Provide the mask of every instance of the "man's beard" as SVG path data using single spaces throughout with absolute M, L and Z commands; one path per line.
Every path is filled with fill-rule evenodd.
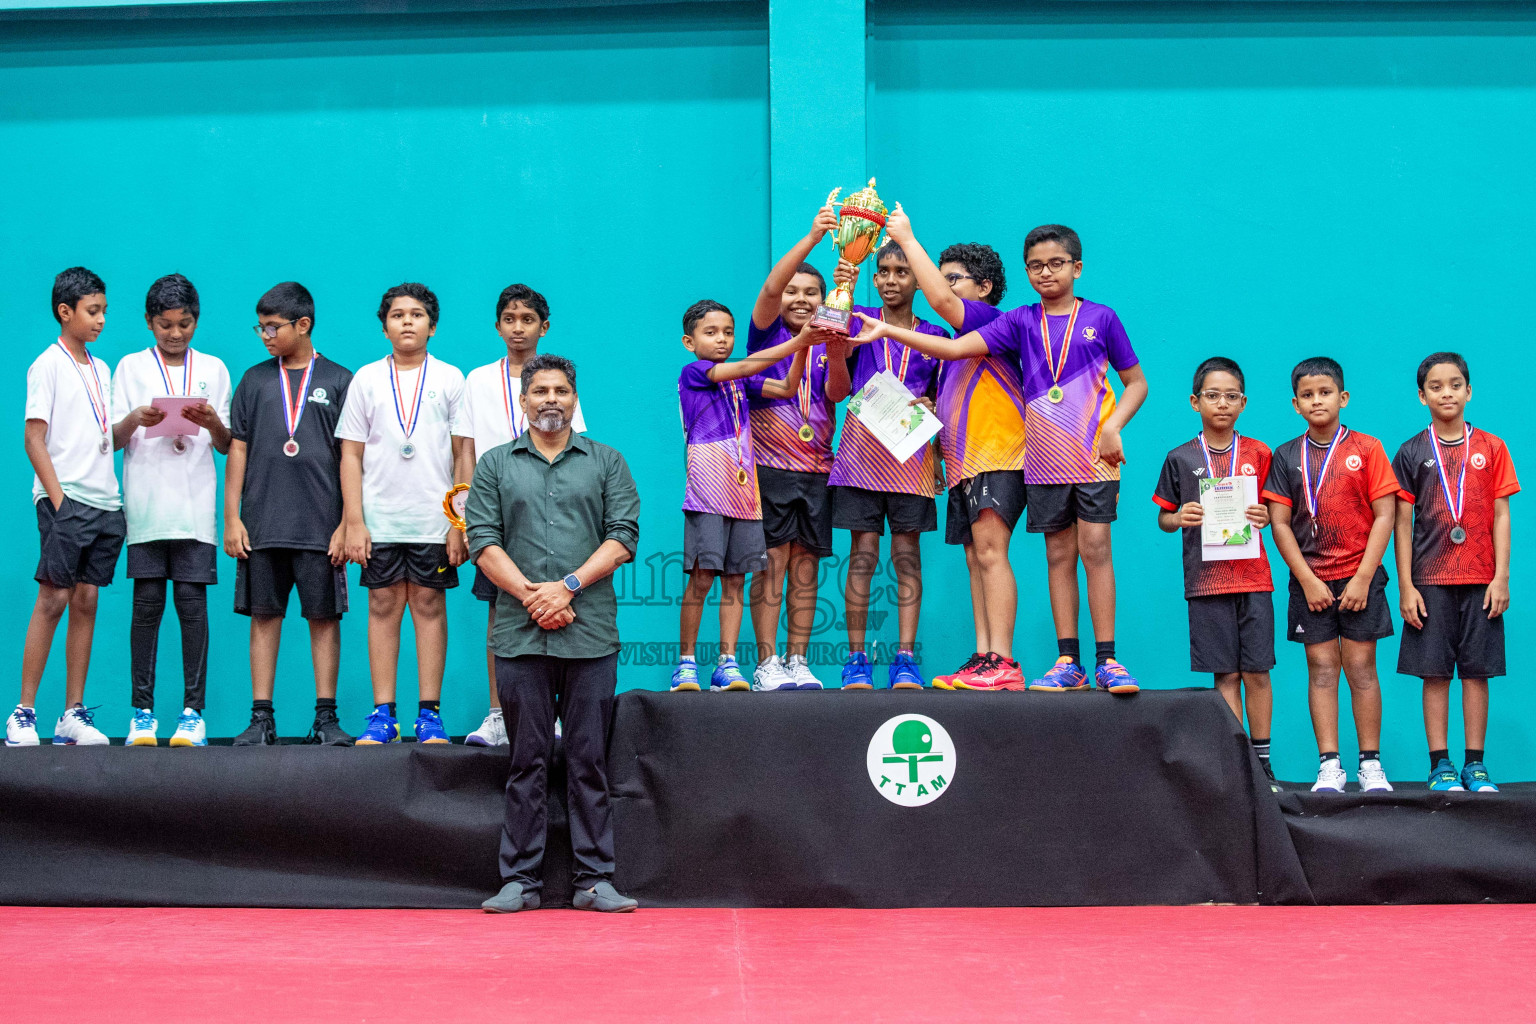
M 565 415 L 563 411 L 557 408 L 546 408 L 540 410 L 537 418 L 532 422 L 535 428 L 546 433 L 554 433 L 564 430 L 571 422 Z

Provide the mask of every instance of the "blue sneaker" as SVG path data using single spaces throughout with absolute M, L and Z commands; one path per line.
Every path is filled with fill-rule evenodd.
M 169 742 L 171 747 L 203 747 L 207 746 L 205 722 L 199 712 L 191 708 L 184 708 L 178 719 L 177 727 Z
M 892 689 L 923 689 L 926 684 L 920 670 L 910 654 L 899 651 L 889 667 L 888 676 L 888 686 Z
M 1499 792 L 1498 788 L 1493 782 L 1484 764 L 1480 761 L 1468 762 L 1462 767 L 1461 780 L 1466 790 L 1473 792 Z
M 695 692 L 700 691 L 696 661 L 691 657 L 680 661 L 672 674 L 671 679 L 670 692 L 676 692 L 682 691 Z
M 1087 688 L 1089 684 L 1083 667 L 1064 655 L 1041 678 L 1031 681 L 1028 687 L 1031 691 L 1054 692 L 1079 691 Z
M 1442 758 L 1437 761 L 1428 781 L 1428 787 L 1431 791 L 1454 792 L 1461 792 L 1465 791 L 1454 765 L 1448 758 Z
M 398 721 L 388 713 L 388 705 L 378 705 L 368 718 L 365 729 L 355 740 L 355 745 L 379 745 L 400 741 Z
M 722 655 L 718 658 L 716 668 L 712 671 L 710 688 L 712 692 L 725 691 L 745 691 L 751 689 L 751 685 L 743 675 L 734 656 Z
M 158 746 L 157 731 L 158 723 L 153 711 L 147 708 L 138 708 L 134 710 L 130 729 L 125 739 L 125 746 Z
M 873 689 L 872 667 L 866 653 L 862 651 L 850 652 L 841 673 L 841 689 Z
M 1139 683 L 1118 661 L 1111 660 L 1097 666 L 1095 676 L 1096 687 L 1114 694 L 1133 694 L 1139 692 Z
M 446 744 L 451 742 L 441 719 L 439 711 L 424 708 L 419 710 L 418 716 L 413 725 L 413 729 L 417 742 L 433 744 Z

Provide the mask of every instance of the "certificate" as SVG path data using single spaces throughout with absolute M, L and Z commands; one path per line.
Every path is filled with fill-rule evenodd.
M 1200 500 L 1204 512 L 1201 526 L 1202 556 L 1203 561 L 1249 559 L 1259 557 L 1262 543 L 1254 526 L 1246 517 L 1246 507 L 1258 503 L 1257 478 L 1250 475 L 1199 480 Z
M 145 428 L 147 437 L 195 435 L 202 429 L 199 425 L 192 423 L 184 418 L 182 413 L 188 406 L 208 404 L 208 399 L 203 397 L 160 396 L 152 399 L 151 406 L 166 413 L 165 418 L 158 424 Z
M 887 368 L 875 374 L 849 403 L 849 412 L 900 462 L 904 462 L 924 447 L 940 430 L 941 425 L 937 415 L 920 404 L 913 404 L 914 394 Z

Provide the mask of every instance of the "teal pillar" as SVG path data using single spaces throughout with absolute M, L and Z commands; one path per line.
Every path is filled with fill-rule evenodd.
M 807 232 L 816 210 L 831 189 L 840 186 L 844 197 L 866 184 L 866 41 L 865 0 L 769 0 L 771 262 Z M 813 252 L 813 261 L 829 272 L 833 263 L 829 241 Z

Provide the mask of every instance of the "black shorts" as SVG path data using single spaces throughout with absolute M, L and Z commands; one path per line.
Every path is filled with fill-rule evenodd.
M 217 584 L 216 564 L 217 548 L 212 544 L 191 539 L 174 539 L 153 541 L 131 544 L 127 547 L 127 576 L 132 579 L 168 579 L 175 582 L 205 584 Z
M 1079 521 L 1091 523 L 1111 523 L 1116 520 L 1120 481 L 1111 481 L 1064 484 L 1028 484 L 1028 502 L 1027 533 L 1055 533 L 1070 527 Z
M 762 522 L 766 547 L 773 548 L 793 542 L 821 557 L 832 555 L 832 526 L 830 489 L 827 484 L 828 474 L 784 470 L 760 465 L 757 469 L 763 516 Z
M 477 566 L 471 592 L 476 599 L 490 603 L 494 603 L 501 591 Z
M 1276 663 L 1272 593 L 1266 591 L 1191 597 L 1188 601 L 1191 671 L 1216 674 L 1269 671 Z
M 37 582 L 67 589 L 82 583 L 105 587 L 112 582 L 117 561 L 126 537 L 126 521 L 122 510 L 103 510 L 66 497 L 57 511 L 46 496 L 36 502 L 36 509 L 40 539 L 40 555 L 34 578 Z
M 750 520 L 693 510 L 684 510 L 685 522 L 683 570 L 687 572 L 697 569 L 733 575 L 764 571 L 767 567 L 766 545 L 761 520 Z
M 877 491 L 842 485 L 832 487 L 833 528 L 883 535 L 888 521 L 892 534 L 929 532 L 937 529 L 936 501 L 932 498 L 906 493 Z
M 234 609 L 237 614 L 279 617 L 285 616 L 291 591 L 298 587 L 302 616 L 307 619 L 321 620 L 336 619 L 348 610 L 348 596 L 345 566 L 333 566 L 326 551 L 277 548 L 263 548 L 251 551 L 246 559 L 237 560 Z
M 983 512 L 990 509 L 1001 518 L 1011 532 L 1024 512 L 1027 504 L 1027 490 L 1021 470 L 998 470 L 979 473 L 964 479 L 950 489 L 947 503 L 945 541 L 949 544 L 971 544 L 971 526 Z
M 1482 604 L 1486 590 L 1485 584 L 1419 585 L 1427 613 L 1422 630 L 1405 623 L 1398 660 L 1398 673 L 1425 678 L 1451 678 L 1454 674 L 1463 679 L 1485 679 L 1505 675 L 1504 616 L 1489 619 Z
M 1337 602 L 1321 612 L 1313 612 L 1308 608 L 1302 588 L 1293 575 L 1290 580 L 1287 636 L 1294 642 L 1312 644 L 1332 641 L 1340 637 L 1362 642 L 1382 639 L 1393 634 L 1391 615 L 1385 592 L 1388 576 L 1384 568 L 1379 566 L 1370 584 L 1367 607 L 1363 610 L 1352 612 L 1340 610 Z M 1326 582 L 1336 598 L 1344 591 L 1348 578 Z
M 445 543 L 387 543 L 373 545 L 367 564 L 361 570 L 359 581 L 362 586 L 371 589 L 391 586 L 403 582 L 426 588 L 446 590 L 458 586 L 458 569 L 450 564 Z

